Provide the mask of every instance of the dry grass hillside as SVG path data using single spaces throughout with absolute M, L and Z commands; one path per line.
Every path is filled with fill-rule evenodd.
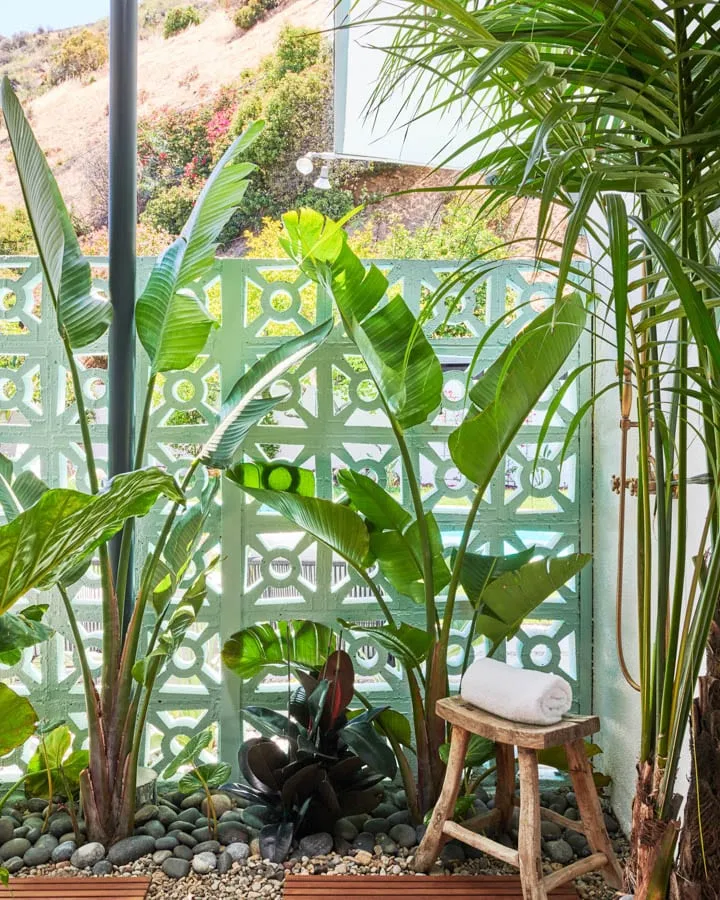
M 239 32 L 224 9 L 211 10 L 200 24 L 166 40 L 159 30 L 139 42 L 139 115 L 144 116 L 161 107 L 190 108 L 210 99 L 221 86 L 235 80 L 244 69 L 254 68 L 270 51 L 283 25 L 288 23 L 320 30 L 328 28 L 331 5 L 327 0 L 296 0 L 281 5 L 268 17 L 246 32 Z M 108 141 L 108 72 L 106 66 L 87 79 L 66 81 L 25 102 L 39 142 L 47 153 L 68 203 L 83 216 L 88 213 L 93 194 L 89 181 Z M 21 204 L 20 190 L 11 160 L 8 141 L 4 133 L 0 140 L 0 204 L 12 208 Z

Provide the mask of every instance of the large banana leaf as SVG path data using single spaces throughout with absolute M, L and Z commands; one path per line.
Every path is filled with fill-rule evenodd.
M 160 494 L 178 502 L 185 502 L 182 492 L 171 476 L 157 469 L 150 468 L 116 476 L 104 491 L 95 495 L 64 489 L 48 490 L 36 504 L 20 514 L 10 523 L 0 528 L 0 613 L 7 611 L 19 598 L 32 588 L 47 588 L 61 579 L 97 548 L 120 530 L 127 519 L 147 514 Z
M 338 483 L 346 492 L 353 506 L 377 528 L 384 530 L 397 530 L 402 532 L 411 521 L 411 515 L 381 487 L 369 477 L 349 469 L 341 469 L 337 474 Z
M 538 606 L 553 594 L 571 578 L 578 574 L 591 560 L 590 554 L 574 554 L 551 559 L 544 559 L 529 563 L 516 570 L 507 572 L 488 584 L 483 591 L 478 609 L 476 632 L 485 636 L 495 645 L 514 635 L 526 617 Z
M 332 330 L 333 322 L 329 319 L 305 334 L 287 341 L 254 364 L 234 385 L 222 407 L 220 423 L 202 450 L 201 459 L 208 466 L 224 469 L 231 465 L 234 456 L 249 430 L 284 397 L 268 397 L 262 396 L 276 380 L 311 353 L 325 340 Z
M 576 292 L 561 298 L 540 314 L 513 340 L 471 390 L 470 397 L 474 405 L 463 423 L 450 435 L 449 446 L 452 458 L 460 471 L 484 491 L 500 465 L 505 453 L 519 430 L 564 363 L 583 331 L 586 313 L 581 296 Z
M 221 232 L 240 205 L 248 185 L 248 177 L 255 167 L 238 159 L 262 131 L 263 123 L 255 122 L 234 141 L 222 157 L 208 179 L 180 236 L 157 260 L 146 287 L 138 301 L 136 311 L 136 325 L 139 338 L 150 359 L 152 373 L 183 369 L 190 365 L 205 346 L 211 329 L 216 323 L 190 288 L 195 281 L 205 275 L 213 263 Z
M 372 556 L 377 559 L 383 574 L 398 592 L 419 604 L 424 602 L 424 578 L 422 562 L 422 541 L 417 521 L 413 521 L 404 532 L 394 531 L 371 531 L 370 536 L 370 548 Z M 432 513 L 428 512 L 425 516 L 427 530 L 432 558 L 432 568 L 435 591 L 438 592 L 448 585 L 451 576 L 443 555 L 444 551 L 441 534 L 437 521 Z
M 38 718 L 34 709 L 27 699 L 17 694 L 8 686 L 0 682 L 0 721 L 3 725 L 0 729 L 0 758 L 21 745 L 34 734 Z
M 0 663 L 7 665 L 16 665 L 20 660 L 24 649 L 41 643 L 51 638 L 54 633 L 53 629 L 43 624 L 42 619 L 48 608 L 47 604 L 27 607 L 19 614 L 6 613 L 0 616 Z
M 286 233 L 283 245 L 308 275 L 321 283 L 332 294 L 349 337 L 355 342 L 388 408 L 400 427 L 405 428 L 424 423 L 440 405 L 443 381 L 440 363 L 412 313 L 401 297 L 397 296 L 381 306 L 388 287 L 387 278 L 373 265 L 366 271 L 361 261 L 348 245 L 345 233 L 315 210 L 304 209 L 283 216 Z
M 325 625 L 307 620 L 281 620 L 275 625 L 264 623 L 254 625 L 235 633 L 225 644 L 222 651 L 223 661 L 228 668 L 243 679 L 253 677 L 268 667 L 296 665 L 312 669 L 320 669 L 336 645 L 334 631 Z
M 37 142 L 9 80 L 6 76 L 2 84 L 2 107 L 18 174 L 46 282 L 46 287 L 56 310 L 59 332 L 65 335 L 72 348 L 81 348 L 92 343 L 105 333 L 111 321 L 112 309 L 108 301 L 93 292 L 90 265 L 81 252 L 70 217 L 48 163 Z
M 469 601 L 474 605 L 478 603 L 484 590 L 490 582 L 506 572 L 513 571 L 530 562 L 535 552 L 534 546 L 520 552 L 506 556 L 495 556 L 466 552 L 463 557 L 460 575 L 461 583 Z M 454 564 L 455 553 L 451 557 Z
M 240 464 L 226 471 L 228 479 L 239 486 L 256 500 L 279 513 L 299 528 L 327 545 L 356 569 L 364 570 L 368 564 L 370 551 L 370 537 L 364 521 L 358 514 L 349 508 L 324 499 L 299 495 L 286 490 L 272 490 L 250 487 L 246 480 L 246 472 L 255 477 L 254 463 L 246 470 L 246 464 Z M 287 466 L 288 473 L 292 473 L 296 467 Z
M 355 633 L 366 634 L 375 642 L 402 662 L 408 668 L 418 668 L 425 661 L 434 641 L 434 635 L 407 623 L 392 626 L 388 624 L 373 626 L 358 624 L 339 619 L 340 624 L 345 628 Z

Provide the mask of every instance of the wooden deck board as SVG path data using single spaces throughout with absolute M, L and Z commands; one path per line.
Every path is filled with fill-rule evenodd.
M 378 898 L 401 898 L 409 900 L 434 896 L 456 900 L 481 900 L 485 898 L 509 898 L 513 900 L 523 900 L 519 876 L 355 876 L 315 876 L 287 875 L 285 883 L 284 900 L 319 900 L 323 898 L 341 898 L 351 900 L 374 900 Z M 548 895 L 556 900 L 577 900 L 578 894 L 573 885 L 564 885 Z
M 118 878 L 108 877 L 97 878 L 89 877 L 58 877 L 52 878 L 29 877 L 25 878 L 11 878 L 9 890 L 5 892 L 10 900 L 51 900 L 126 900 L 145 900 L 150 886 L 150 879 L 139 877 L 122 877 Z

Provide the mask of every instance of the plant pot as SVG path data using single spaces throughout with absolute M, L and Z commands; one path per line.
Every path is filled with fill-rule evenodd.
M 136 804 L 137 808 L 149 803 L 155 803 L 157 798 L 157 782 L 158 776 L 157 772 L 152 769 L 143 767 L 139 767 L 137 773 L 136 798 Z

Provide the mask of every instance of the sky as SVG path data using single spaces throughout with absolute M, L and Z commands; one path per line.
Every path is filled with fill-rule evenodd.
M 20 31 L 32 31 L 41 26 L 53 28 L 60 28 L 93 22 L 109 15 L 110 0 L 0 0 L 0 34 L 7 36 Z

